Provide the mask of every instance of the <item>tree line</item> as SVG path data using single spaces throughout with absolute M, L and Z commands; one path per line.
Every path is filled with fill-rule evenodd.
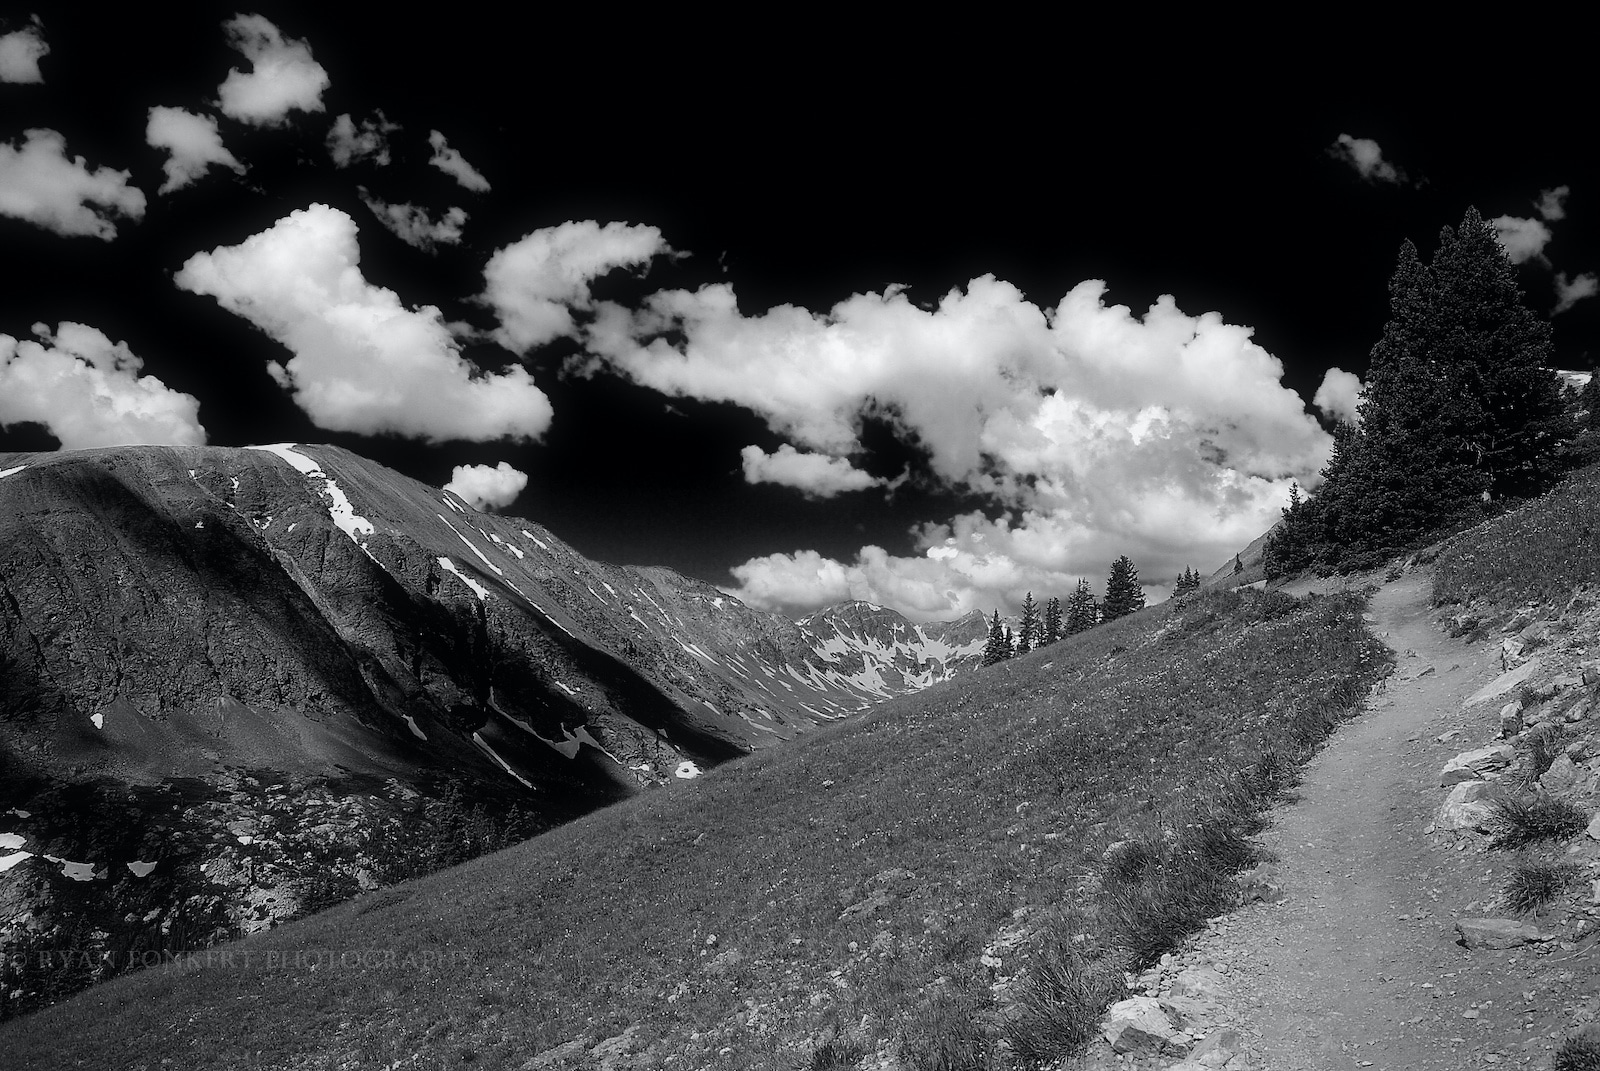
M 1016 631 L 1001 621 L 997 608 L 993 614 L 980 665 L 986 666 L 1023 654 L 1092 628 L 1099 623 L 1127 615 L 1146 606 L 1135 563 L 1124 554 L 1113 562 L 1106 584 L 1104 601 L 1097 600 L 1087 580 L 1080 578 L 1075 589 L 1065 602 L 1058 597 L 1050 597 L 1041 611 L 1031 592 L 1027 594 Z M 1198 572 L 1186 567 L 1174 587 L 1173 598 L 1198 590 L 1201 578 Z
M 1328 572 L 1365 568 L 1455 528 L 1475 522 L 1496 500 L 1534 496 L 1549 487 L 1560 472 L 1563 448 L 1577 433 L 1554 370 L 1550 323 L 1524 305 L 1513 267 L 1492 226 L 1471 208 L 1458 228 L 1445 227 L 1431 262 L 1425 265 L 1410 240 L 1403 242 L 1389 288 L 1390 318 L 1373 350 L 1356 420 L 1335 425 L 1333 448 L 1319 486 L 1309 497 L 1292 485 L 1290 502 L 1264 550 L 1269 579 L 1312 569 Z

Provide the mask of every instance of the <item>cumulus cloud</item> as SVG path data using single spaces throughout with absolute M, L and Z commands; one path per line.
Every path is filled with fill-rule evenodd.
M 435 151 L 428 163 L 452 177 L 462 186 L 472 192 L 487 192 L 491 187 L 487 179 L 467 162 L 459 151 L 449 147 L 445 135 L 437 130 L 431 130 L 428 141 Z
M 456 244 L 460 242 L 463 228 L 468 218 L 467 212 L 458 207 L 453 207 L 435 221 L 424 208 L 406 203 L 389 203 L 371 196 L 363 186 L 359 190 L 361 199 L 387 229 L 412 246 L 424 251 L 432 251 L 438 244 Z
M 114 218 L 120 215 L 136 220 L 143 217 L 147 198 L 139 188 L 129 185 L 130 172 L 103 167 L 91 172 L 82 156 L 67 158 L 65 137 L 52 129 L 27 129 L 21 148 L 0 141 L 0 214 L 13 216 L 65 236 L 88 235 L 110 241 L 117 233 Z
M 437 307 L 407 308 L 393 291 L 370 284 L 361 274 L 356 224 L 345 212 L 315 203 L 238 244 L 192 255 L 174 278 L 181 288 L 211 297 L 285 346 L 293 355 L 287 364 L 269 363 L 268 370 L 320 428 L 371 434 L 392 433 L 436 441 L 455 439 L 538 438 L 550 424 L 549 401 L 521 366 L 486 375 L 465 359 Z
M 212 165 L 227 167 L 241 174 L 246 168 L 223 145 L 216 121 L 208 116 L 194 114 L 180 108 L 156 106 L 149 109 L 146 133 L 146 143 L 152 147 L 168 150 L 169 156 L 162 166 L 167 178 L 157 193 L 164 194 L 192 184 Z
M 781 444 L 775 453 L 769 454 L 756 445 L 745 446 L 741 452 L 744 477 L 747 483 L 772 483 L 798 488 L 810 497 L 827 498 L 843 493 L 882 485 L 887 482 L 855 468 L 848 459 L 824 454 L 796 451 L 790 444 Z
M 43 78 L 38 61 L 50 53 L 49 45 L 44 41 L 42 25 L 35 15 L 30 25 L 22 29 L 0 36 L 0 83 L 43 83 Z
M 130 444 L 199 445 L 207 439 L 198 419 L 198 401 L 192 396 L 169 388 L 157 377 L 139 374 L 143 363 L 124 342 L 114 343 L 98 329 L 72 322 L 61 322 L 53 333 L 42 322 L 31 327 L 39 341 L 22 340 L 0 332 L 0 426 L 26 422 L 42 423 L 66 450 Z
M 1543 251 L 1552 236 L 1548 227 L 1540 220 L 1504 215 L 1495 218 L 1492 222 L 1497 232 L 1497 237 L 1513 263 L 1522 263 L 1531 259 L 1544 260 Z
M 917 533 L 923 554 L 904 558 L 863 547 L 858 561 L 817 568 L 807 552 L 758 558 L 736 570 L 741 597 L 768 608 L 801 609 L 824 604 L 839 591 L 840 578 L 877 600 L 923 616 L 944 616 L 987 605 L 1016 605 L 1025 592 L 1068 591 L 1078 575 L 1101 576 L 1116 556 L 1127 552 L 1152 584 L 1191 565 L 1209 569 L 1267 528 L 1285 501 L 1291 479 L 1303 482 L 1324 464 L 1331 441 L 1294 392 L 1282 385 L 1283 364 L 1252 341 L 1250 328 L 1227 324 L 1219 314 L 1187 315 L 1166 295 L 1141 315 L 1106 302 L 1103 282 L 1085 281 L 1052 308 L 1036 306 L 1007 282 L 983 275 L 925 310 L 898 288 L 854 296 L 821 313 L 786 305 L 746 317 L 727 285 L 658 292 L 633 311 L 602 301 L 585 336 L 589 369 L 606 365 L 664 394 L 735 403 L 761 415 L 774 431 L 807 450 L 842 460 L 859 452 L 858 430 L 865 415 L 885 419 L 925 451 L 931 473 L 953 489 L 982 495 L 1006 512 L 994 519 L 977 513 Z M 817 600 L 779 598 L 809 585 Z
M 1542 218 L 1547 221 L 1558 221 L 1565 218 L 1564 202 L 1570 193 L 1570 186 L 1564 185 L 1552 189 L 1542 190 L 1537 205 L 1537 210 Z
M 1600 292 L 1600 278 L 1594 273 L 1582 273 L 1571 279 L 1565 273 L 1559 272 L 1555 274 L 1554 284 L 1558 300 L 1552 311 L 1552 316 L 1560 314 L 1572 308 L 1580 301 L 1594 296 Z
M 1383 157 L 1381 146 L 1373 139 L 1357 138 L 1341 133 L 1328 150 L 1329 155 L 1348 164 L 1365 180 L 1376 183 L 1401 184 L 1407 181 L 1404 172 Z
M 443 488 L 479 510 L 502 508 L 511 504 L 526 487 L 528 480 L 527 474 L 502 461 L 495 467 L 484 465 L 463 465 L 452 468 L 452 478 Z
M 309 45 L 304 41 L 284 37 L 278 28 L 264 16 L 239 14 L 223 24 L 230 46 L 245 56 L 253 67 L 248 74 L 234 67 L 219 88 L 218 104 L 224 114 L 236 120 L 258 126 L 275 126 L 286 123 L 289 111 L 319 112 L 323 110 L 322 94 L 331 83 L 326 70 L 314 60 Z
M 1321 383 L 1313 398 L 1313 404 L 1330 418 L 1351 422 L 1357 421 L 1360 397 L 1364 387 L 1358 376 L 1335 367 L 1327 369 Z
M 401 129 L 400 125 L 387 121 L 382 111 L 377 110 L 374 119 L 363 120 L 358 126 L 348 113 L 339 114 L 330 129 L 325 142 L 336 167 L 344 168 L 369 159 L 377 166 L 387 166 L 391 161 L 387 135 Z
M 656 255 L 671 252 L 656 227 L 612 222 L 603 226 L 592 220 L 567 222 L 555 227 L 540 229 L 497 251 L 485 267 L 486 290 L 482 297 L 501 322 L 493 337 L 512 351 L 522 352 L 560 337 L 570 337 L 577 333 L 571 310 L 592 308 L 589 282 L 617 268 L 645 265 Z

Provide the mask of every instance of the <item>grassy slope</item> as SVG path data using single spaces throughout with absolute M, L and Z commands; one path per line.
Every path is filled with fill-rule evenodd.
M 813 1067 L 819 1040 L 847 1025 L 866 1046 L 900 1044 L 914 1067 L 952 1066 L 952 1051 L 992 1052 L 998 1029 L 990 985 L 1023 967 L 1028 951 L 994 943 L 1014 930 L 1085 931 L 1080 947 L 1104 949 L 1107 965 L 1136 966 L 1113 917 L 1095 907 L 1102 850 L 1130 835 L 1155 844 L 1186 844 L 1195 804 L 1261 758 L 1263 746 L 1299 757 L 1365 696 L 1386 655 L 1361 626 L 1359 599 L 1330 596 L 1299 604 L 1278 595 L 1208 594 L 1113 622 L 1029 656 L 889 703 L 779 749 L 726 765 L 682 790 L 647 793 L 491 857 L 390 889 L 230 947 L 235 958 L 200 969 L 161 968 L 118 980 L 0 1030 L 8 1066 L 124 1066 L 144 1055 L 185 1067 L 510 1067 L 569 1039 L 600 1040 L 637 1025 L 639 1046 L 672 1068 Z M 375 950 L 403 957 L 394 966 L 286 966 L 270 959 L 300 950 Z M 444 962 L 405 963 L 424 952 L 449 953 Z M 847 912 L 878 893 L 876 909 Z
M 1600 582 L 1600 465 L 1574 472 L 1549 493 L 1461 535 L 1437 558 L 1433 597 L 1437 603 L 1464 603 L 1481 598 L 1504 607 L 1569 599 L 1575 588 Z

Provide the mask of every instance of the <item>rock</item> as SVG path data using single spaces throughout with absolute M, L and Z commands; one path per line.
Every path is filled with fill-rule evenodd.
M 1450 637 L 1454 638 L 1469 634 L 1478 627 L 1480 620 L 1478 616 L 1470 613 L 1465 613 L 1450 617 L 1448 625 L 1448 633 Z
M 1500 738 L 1505 739 L 1514 736 L 1523 729 L 1523 721 L 1521 715 L 1521 704 L 1517 701 L 1513 701 L 1502 707 L 1499 715 L 1500 725 Z
M 1545 939 L 1545 935 L 1535 926 L 1512 919 L 1496 918 L 1458 920 L 1454 927 L 1459 936 L 1458 942 L 1470 950 L 1487 949 L 1506 949 Z
M 1112 1005 L 1102 1022 L 1101 1033 L 1115 1052 L 1140 1056 L 1182 1056 L 1188 1052 L 1188 1035 L 1183 1033 L 1161 1000 L 1149 997 L 1132 997 Z
M 1515 758 L 1515 749 L 1506 745 L 1491 745 L 1461 753 L 1449 760 L 1441 771 L 1439 785 L 1450 786 L 1466 781 L 1484 779 L 1489 775 L 1509 767 Z
M 1586 828 L 1586 834 L 1592 839 L 1600 841 L 1600 814 L 1596 814 L 1591 820 Z
M 1243 1041 L 1237 1030 L 1225 1027 L 1211 1032 L 1195 1046 L 1188 1059 L 1199 1067 L 1208 1068 L 1218 1068 L 1224 1066 L 1242 1051 Z
M 628 1062 L 629 1055 L 638 1043 L 637 1036 L 641 1028 L 636 1025 L 630 1027 L 621 1034 L 606 1039 L 593 1046 L 588 1055 L 592 1065 L 602 1071 L 622 1071 Z
M 1434 820 L 1434 829 L 1441 832 L 1469 830 L 1483 832 L 1487 830 L 1491 811 L 1488 801 L 1496 794 L 1496 786 L 1491 782 L 1484 780 L 1471 780 L 1457 783 L 1440 806 Z
M 1170 992 L 1173 997 L 1220 1003 L 1224 1000 L 1228 993 L 1228 987 L 1223 976 L 1212 967 L 1201 966 L 1187 968 L 1180 972 L 1173 981 L 1170 987 Z
M 716 977 L 724 975 L 740 964 L 744 958 L 743 954 L 734 950 L 727 950 L 713 957 L 703 968 L 704 972 Z
M 1287 897 L 1280 884 L 1274 880 L 1275 876 L 1266 864 L 1261 864 L 1237 876 L 1243 904 L 1259 901 L 1268 902 L 1279 902 Z
M 1513 637 L 1503 640 L 1501 645 L 1503 664 L 1507 668 L 1522 658 L 1524 651 L 1524 644 L 1520 639 Z
M 1553 679 L 1551 684 L 1557 694 L 1562 694 L 1574 691 L 1581 687 L 1582 683 L 1579 677 L 1568 674 L 1563 674 Z
M 1582 721 L 1588 718 L 1592 710 L 1593 701 L 1590 697 L 1586 696 L 1581 698 L 1566 710 L 1563 716 L 1564 720 L 1569 723 L 1574 723 Z
M 589 1041 L 580 1037 L 538 1053 L 521 1065 L 522 1071 L 542 1071 L 564 1067 L 580 1059 L 587 1052 Z
M 1585 778 L 1586 772 L 1575 763 L 1569 755 L 1564 752 L 1557 756 L 1546 771 L 1539 779 L 1539 786 L 1551 794 L 1568 794 L 1574 791 Z
M 1526 649 L 1530 650 L 1543 645 L 1547 643 L 1551 632 L 1550 622 L 1541 620 L 1529 622 L 1518 634 Z
M 1586 661 L 1581 664 L 1581 678 L 1583 685 L 1591 687 L 1600 683 L 1600 661 Z
M 1477 704 L 1504 696 L 1530 679 L 1542 666 L 1542 661 L 1537 657 L 1531 657 L 1527 662 L 1496 677 L 1477 692 L 1462 702 L 1463 709 Z

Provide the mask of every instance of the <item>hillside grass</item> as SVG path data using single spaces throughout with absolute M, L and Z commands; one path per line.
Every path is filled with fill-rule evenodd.
M 1570 474 L 1548 493 L 1456 537 L 1437 558 L 1434 577 L 1434 603 L 1439 604 L 1482 600 L 1501 606 L 1560 602 L 1564 605 L 1575 589 L 1600 583 L 1600 468 L 1598 464 Z
M 315 917 L 164 967 L 119 979 L 0 1029 L 7 1065 L 220 1068 L 517 1068 L 551 1046 L 627 1036 L 641 1067 L 734 1069 L 847 1067 L 872 1050 L 893 1050 L 916 1071 L 1032 1066 L 1070 1048 L 1131 972 L 1228 905 L 1227 871 L 1250 864 L 1259 812 L 1339 720 L 1355 711 L 1387 666 L 1388 651 L 1363 628 L 1359 597 L 1208 592 L 1117 620 L 1031 654 L 894 701 L 776 749 L 727 764 L 678 789 L 648 792 L 489 857 L 359 898 Z

